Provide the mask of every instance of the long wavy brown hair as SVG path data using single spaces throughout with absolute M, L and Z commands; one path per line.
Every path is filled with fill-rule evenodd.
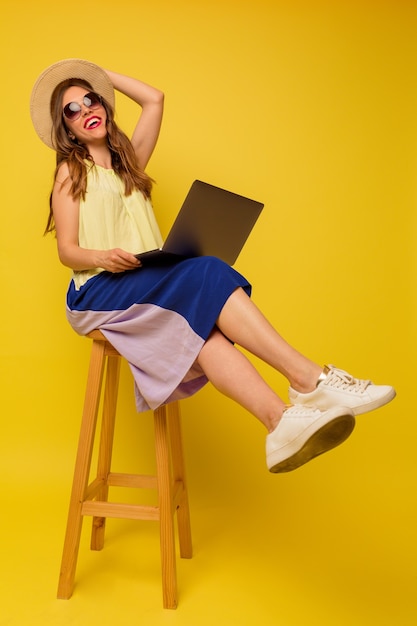
M 52 94 L 50 108 L 53 125 L 53 137 L 56 148 L 56 167 L 54 177 L 54 183 L 59 169 L 63 162 L 67 162 L 71 181 L 70 192 L 74 199 L 85 198 L 87 187 L 87 166 L 86 161 L 94 162 L 85 145 L 69 137 L 62 111 L 63 95 L 70 86 L 78 86 L 93 92 L 92 86 L 84 79 L 66 79 L 58 85 Z M 150 198 L 152 187 L 152 179 L 138 167 L 134 150 L 130 141 L 124 132 L 120 130 L 114 119 L 114 111 L 108 102 L 102 97 L 102 103 L 107 113 L 107 140 L 111 155 L 112 168 L 124 183 L 126 195 L 130 195 L 134 190 L 139 190 Z M 45 230 L 45 234 L 55 231 L 51 193 L 49 202 L 50 212 Z

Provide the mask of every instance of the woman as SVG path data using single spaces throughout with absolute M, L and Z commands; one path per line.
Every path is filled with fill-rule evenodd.
M 86 334 L 97 327 L 128 361 L 134 377 L 137 409 L 143 411 L 174 399 L 191 395 L 209 380 L 217 389 L 236 401 L 262 422 L 267 430 L 266 445 L 268 470 L 275 473 L 290 471 L 343 442 L 353 430 L 356 415 L 386 404 L 396 395 L 393 388 L 359 380 L 331 366 L 324 369 L 298 352 L 277 333 L 250 299 L 250 286 L 246 279 L 220 260 L 210 257 L 200 257 L 155 267 L 142 267 L 134 254 L 161 246 L 161 238 L 150 201 L 152 183 L 145 170 L 158 138 L 162 117 L 164 100 L 162 92 L 136 79 L 105 70 L 85 60 L 69 59 L 55 64 L 43 72 L 34 86 L 31 102 L 32 121 L 41 139 L 58 153 L 47 232 L 56 231 L 59 259 L 74 272 L 67 295 L 68 320 L 78 333 Z M 286 404 L 267 384 L 236 345 L 241 346 L 267 363 L 287 378 L 290 384 L 290 405 Z M 141 114 L 130 141 L 118 128 L 114 120 L 114 88 L 141 106 Z

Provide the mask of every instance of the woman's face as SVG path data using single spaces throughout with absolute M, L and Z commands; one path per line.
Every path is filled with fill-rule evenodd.
M 62 104 L 63 114 L 63 118 L 70 135 L 73 134 L 79 142 L 87 145 L 93 143 L 102 143 L 107 135 L 107 127 L 106 129 L 107 116 L 106 111 L 101 101 L 94 97 L 97 94 L 79 86 L 70 86 L 64 94 Z M 71 106 L 67 115 L 65 115 L 64 108 L 71 103 L 75 103 Z M 68 115 L 72 115 L 73 119 L 69 119 Z

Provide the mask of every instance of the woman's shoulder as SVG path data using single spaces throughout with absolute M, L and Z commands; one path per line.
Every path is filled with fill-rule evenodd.
M 55 182 L 61 184 L 61 185 L 65 184 L 69 184 L 74 178 L 74 174 L 73 169 L 70 169 L 70 165 L 68 160 L 64 160 L 57 166 L 55 174 Z M 91 168 L 91 162 L 89 167 L 87 168 L 87 176 Z M 86 160 L 85 165 L 87 166 L 88 162 Z
M 57 166 L 56 173 L 56 178 L 59 182 L 63 182 L 71 176 L 70 171 L 70 164 L 68 160 L 64 160 Z M 94 169 L 94 162 L 85 159 L 83 162 L 84 165 L 88 174 L 90 170 Z
M 55 178 L 56 182 L 63 183 L 68 179 L 70 175 L 69 170 L 69 166 L 67 161 L 64 161 L 60 163 L 60 164 L 57 168 Z

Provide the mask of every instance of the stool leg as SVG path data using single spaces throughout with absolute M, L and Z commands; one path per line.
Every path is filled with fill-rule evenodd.
M 67 599 L 72 595 L 82 527 L 82 505 L 88 483 L 94 440 L 103 374 L 105 354 L 105 343 L 98 341 L 93 341 L 84 405 L 71 497 L 59 580 L 58 593 L 58 598 Z
M 178 533 L 179 538 L 180 554 L 181 558 L 192 558 L 192 549 L 191 528 L 188 496 L 183 449 L 179 402 L 173 402 L 167 406 L 169 417 L 169 429 L 171 445 L 173 476 L 174 481 L 182 483 L 183 486 L 177 511 Z
M 100 445 L 98 458 L 97 477 L 102 481 L 103 485 L 98 492 L 96 498 L 97 501 L 107 501 L 109 492 L 108 477 L 111 467 L 111 462 L 113 445 L 115 422 L 118 389 L 120 368 L 120 356 L 107 356 L 107 363 L 106 380 L 104 393 Z M 92 527 L 91 542 L 90 546 L 92 550 L 101 550 L 104 544 L 105 524 L 107 518 L 101 517 L 93 517 Z
M 160 521 L 160 537 L 162 570 L 163 604 L 164 608 L 173 609 L 177 608 L 177 593 L 175 547 L 174 517 L 172 490 L 172 480 L 170 468 L 170 460 L 167 415 L 166 405 L 154 410 L 155 437 L 156 457 L 158 484 L 158 490 Z

